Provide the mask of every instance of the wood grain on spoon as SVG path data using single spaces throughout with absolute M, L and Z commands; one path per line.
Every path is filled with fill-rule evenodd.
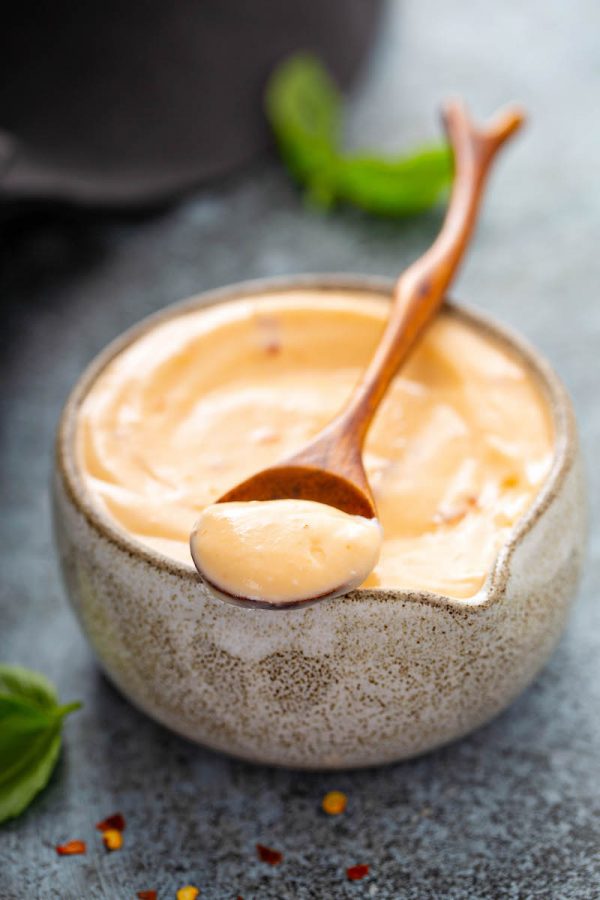
M 502 111 L 483 127 L 476 126 L 469 117 L 463 104 L 453 100 L 443 110 L 444 123 L 454 158 L 454 178 L 449 204 L 442 228 L 432 247 L 399 277 L 394 290 L 388 323 L 370 363 L 347 404 L 340 414 L 305 447 L 291 457 L 256 474 L 227 492 L 218 502 L 294 499 L 310 500 L 330 505 L 350 514 L 372 518 L 378 515 L 362 462 L 362 449 L 371 421 L 394 376 L 442 305 L 447 290 L 459 266 L 473 231 L 483 192 L 486 176 L 497 151 L 522 124 L 524 116 L 518 108 L 510 108 Z

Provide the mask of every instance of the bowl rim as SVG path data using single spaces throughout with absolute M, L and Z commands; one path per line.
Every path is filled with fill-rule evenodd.
M 176 316 L 229 301 L 296 290 L 361 292 L 391 297 L 394 279 L 356 273 L 310 273 L 282 277 L 249 279 L 199 293 L 165 306 L 128 328 L 102 349 L 85 368 L 66 399 L 57 428 L 55 451 L 56 470 L 70 500 L 92 529 L 103 538 L 137 560 L 160 572 L 177 576 L 186 582 L 199 587 L 201 582 L 195 569 L 143 544 L 120 527 L 101 507 L 85 482 L 77 460 L 75 442 L 77 418 L 81 404 L 98 377 L 110 362 L 133 342 L 158 325 Z M 358 589 L 329 602 L 335 604 L 377 600 L 422 604 L 441 608 L 454 613 L 487 608 L 502 599 L 510 573 L 510 562 L 518 546 L 542 516 L 559 492 L 575 461 L 578 443 L 574 413 L 568 392 L 550 364 L 527 339 L 486 314 L 447 297 L 445 307 L 454 316 L 497 341 L 518 357 L 535 380 L 545 398 L 554 428 L 554 455 L 546 480 L 526 512 L 515 522 L 497 555 L 486 580 L 477 594 L 469 598 L 455 598 L 433 592 L 396 588 L 378 588 Z

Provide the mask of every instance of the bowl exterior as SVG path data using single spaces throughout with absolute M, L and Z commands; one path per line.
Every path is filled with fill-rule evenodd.
M 192 572 L 185 578 L 176 567 L 158 566 L 107 536 L 82 510 L 58 465 L 54 483 L 55 529 L 61 564 L 71 603 L 106 674 L 134 704 L 159 721 L 192 740 L 252 761 L 301 768 L 343 768 L 379 764 L 414 756 L 467 733 L 499 712 L 525 687 L 548 658 L 561 633 L 577 584 L 586 534 L 580 457 L 573 451 L 569 471 L 530 528 L 508 552 L 502 582 L 493 596 L 472 603 L 401 592 L 360 592 L 305 609 L 283 613 L 241 609 L 214 599 Z
M 451 306 L 454 312 L 518 351 L 546 394 L 555 425 L 556 454 L 552 471 L 531 509 L 513 530 L 481 594 L 469 601 L 403 591 L 360 591 L 307 608 L 283 612 L 242 609 L 213 598 L 191 567 L 165 559 L 127 538 L 96 507 L 82 481 L 75 456 L 74 436 L 79 404 L 105 363 L 146 329 L 179 311 L 250 295 L 289 289 L 357 290 L 391 296 L 391 282 L 366 276 L 308 275 L 231 286 L 168 308 L 122 336 L 93 362 L 67 401 L 59 429 L 53 489 L 55 533 L 61 566 L 71 603 L 103 669 L 131 702 L 168 727 L 197 742 L 255 762 L 302 768 L 348 768 L 389 762 L 415 756 L 469 732 L 506 707 L 534 677 L 550 655 L 562 631 L 578 582 L 585 547 L 586 511 L 581 461 L 570 400 L 550 367 L 521 340 L 480 315 Z

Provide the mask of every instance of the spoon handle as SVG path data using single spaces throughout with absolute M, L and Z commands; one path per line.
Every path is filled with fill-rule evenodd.
M 332 430 L 341 432 L 357 446 L 362 446 L 373 416 L 395 373 L 406 358 L 427 325 L 431 322 L 443 301 L 448 287 L 459 266 L 473 230 L 482 197 L 485 178 L 496 153 L 504 143 L 521 125 L 524 117 L 520 109 L 510 108 L 501 112 L 483 128 L 476 127 L 459 101 L 451 101 L 443 109 L 444 124 L 453 153 L 455 172 L 450 200 L 441 231 L 432 246 L 399 277 L 394 290 L 393 305 L 387 325 L 374 355 L 346 408 L 332 425 Z

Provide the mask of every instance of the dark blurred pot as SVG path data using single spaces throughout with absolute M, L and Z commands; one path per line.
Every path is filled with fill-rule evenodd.
M 51 5 L 25 0 L 4 9 L 0 42 L 0 196 L 64 199 L 80 203 L 126 206 L 157 202 L 179 193 L 199 181 L 231 170 L 255 156 L 268 141 L 260 100 L 266 77 L 278 61 L 298 48 L 317 52 L 343 84 L 348 82 L 368 48 L 381 4 L 378 0 L 192 0 L 129 2 L 125 0 L 59 0 Z

